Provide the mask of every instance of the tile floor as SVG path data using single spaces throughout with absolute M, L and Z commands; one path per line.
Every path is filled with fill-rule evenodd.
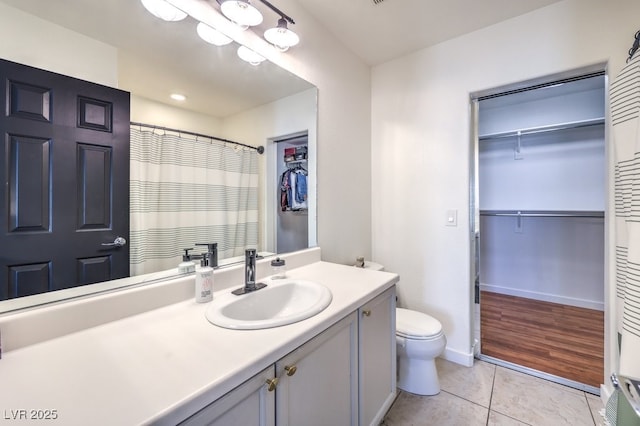
M 573 425 L 580 426 L 598 426 L 604 423 L 599 411 L 604 407 L 599 397 L 591 394 L 482 361 L 476 360 L 473 367 L 469 368 L 438 358 L 437 363 L 441 388 L 440 394 L 429 397 L 419 396 L 401 391 L 382 423 L 382 426 L 413 426 L 448 425 L 473 426 L 477 425 L 506 426 L 528 425 L 543 426 Z

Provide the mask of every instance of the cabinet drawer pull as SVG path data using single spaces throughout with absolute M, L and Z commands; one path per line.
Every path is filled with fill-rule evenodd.
M 278 382 L 279 381 L 277 377 L 272 378 L 274 379 L 270 379 L 266 380 L 266 384 L 268 385 L 268 391 L 271 392 L 275 390 Z
M 297 369 L 298 368 L 294 365 L 295 366 L 285 366 L 285 368 L 284 368 L 287 373 L 287 376 L 292 376 L 296 373 Z
M 363 310 L 362 312 L 363 316 L 369 317 L 371 314 L 371 310 Z

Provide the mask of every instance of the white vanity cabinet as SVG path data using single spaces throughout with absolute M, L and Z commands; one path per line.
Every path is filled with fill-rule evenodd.
M 276 422 L 277 426 L 315 425 L 319 426 L 334 425 L 356 425 L 358 420 L 358 400 L 357 357 L 358 353 L 357 342 L 357 320 L 356 313 L 352 313 L 276 363 L 276 372 L 279 379 L 276 400 Z
M 390 288 L 282 358 L 255 376 L 184 421 L 184 425 L 264 426 L 268 425 L 287 426 L 365 425 L 379 424 L 395 397 L 396 368 L 395 351 L 395 288 Z
M 233 390 L 179 424 L 192 426 L 203 425 L 223 426 L 240 425 L 275 426 L 275 389 L 269 385 L 274 380 L 275 374 L 274 366 L 272 365 Z
M 358 338 L 359 343 L 358 360 L 360 425 L 376 425 L 380 423 L 396 397 L 396 353 L 395 330 L 395 311 L 396 307 L 395 290 L 393 288 L 386 291 L 367 303 L 358 310 L 359 317 Z

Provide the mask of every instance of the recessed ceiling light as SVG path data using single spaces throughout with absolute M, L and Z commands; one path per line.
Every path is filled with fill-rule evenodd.
M 175 93 L 174 93 L 169 96 L 174 100 L 179 101 L 184 101 L 186 100 L 186 96 L 181 94 Z

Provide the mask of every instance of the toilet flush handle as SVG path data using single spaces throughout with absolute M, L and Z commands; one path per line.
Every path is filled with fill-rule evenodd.
M 404 348 L 405 346 L 406 348 L 406 339 L 404 337 L 396 336 L 396 343 L 400 346 Z

